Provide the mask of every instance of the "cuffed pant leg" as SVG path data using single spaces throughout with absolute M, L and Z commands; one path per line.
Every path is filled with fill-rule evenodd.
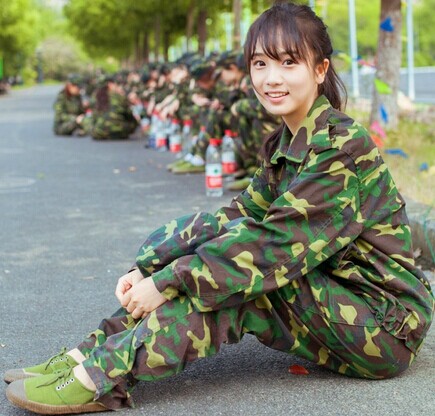
M 96 399 L 111 409 L 118 409 L 132 404 L 130 394 L 132 388 L 137 380 L 149 381 L 158 380 L 178 373 L 183 370 L 187 363 L 216 354 L 219 350 L 222 343 L 234 343 L 240 341 L 244 333 L 252 333 L 278 348 L 284 346 L 279 343 L 285 341 L 281 328 L 277 325 L 269 308 L 270 303 L 261 299 L 243 304 L 236 308 L 224 309 L 216 312 L 200 313 L 194 310 L 190 300 L 184 296 L 165 303 L 145 318 L 137 322 L 134 327 L 108 337 L 105 343 L 93 349 L 89 357 L 83 364 L 97 387 Z

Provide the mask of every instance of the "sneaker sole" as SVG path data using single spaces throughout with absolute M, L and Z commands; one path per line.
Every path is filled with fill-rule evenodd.
M 98 402 L 94 402 L 85 404 L 71 405 L 56 405 L 58 406 L 44 404 L 27 400 L 25 396 L 24 386 L 23 383 L 11 383 L 6 390 L 6 397 L 11 403 L 21 408 L 40 414 L 50 414 L 54 415 L 65 414 L 71 414 L 86 413 L 107 411 L 110 410 Z

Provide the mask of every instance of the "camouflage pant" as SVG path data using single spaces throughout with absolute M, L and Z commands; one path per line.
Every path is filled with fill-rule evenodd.
M 124 139 L 128 139 L 130 134 L 134 132 L 138 124 L 135 120 L 115 120 L 105 119 L 104 117 L 100 117 L 95 120 L 90 132 L 92 137 L 97 140 Z
M 72 135 L 75 130 L 80 127 L 76 120 L 77 116 L 78 115 L 72 115 L 69 119 L 62 122 L 58 121 L 55 121 L 54 126 L 53 128 L 56 135 Z
M 87 358 L 84 365 L 88 373 L 97 386 L 96 398 L 112 410 L 132 404 L 130 393 L 137 380 L 150 381 L 157 380 L 179 373 L 188 362 L 216 354 L 223 343 L 239 342 L 245 333 L 251 333 L 267 346 L 299 356 L 346 376 L 380 379 L 395 376 L 408 368 L 415 356 L 401 341 L 384 330 L 363 299 L 331 278 L 329 273 L 317 268 L 301 278 L 289 282 L 287 286 L 251 301 L 228 308 L 203 313 L 196 311 L 188 297 L 181 296 L 167 302 L 143 319 L 135 320 L 123 308 L 110 318 L 102 321 L 98 329 L 89 335 L 78 347 Z M 213 227 L 206 228 L 199 238 L 192 238 L 191 221 L 200 221 L 198 215 L 177 220 L 169 226 L 165 226 L 153 233 L 146 242 L 151 248 L 151 253 L 157 253 L 161 250 L 168 254 L 168 238 L 160 239 L 169 229 L 174 230 L 172 240 L 182 245 L 192 245 L 191 250 L 211 238 L 210 231 Z M 321 300 L 314 288 L 323 287 Z M 168 264 L 173 260 L 169 253 L 163 262 Z M 152 263 L 164 267 L 153 259 Z

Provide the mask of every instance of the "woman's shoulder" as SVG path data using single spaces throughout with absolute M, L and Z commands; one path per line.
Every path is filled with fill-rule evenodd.
M 359 158 L 365 154 L 378 153 L 378 149 L 373 141 L 369 132 L 363 125 L 345 113 L 331 108 L 328 120 L 328 137 L 331 147 L 344 151 L 354 158 Z

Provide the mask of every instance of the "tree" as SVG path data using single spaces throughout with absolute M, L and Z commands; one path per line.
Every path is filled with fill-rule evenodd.
M 241 26 L 242 4 L 242 0 L 233 0 L 233 8 L 234 26 L 233 45 L 233 49 L 239 49 L 241 46 Z
M 7 0 L 0 0 L 0 58 L 3 58 L 4 64 L 4 74 L 5 76 L 18 74 L 24 67 L 28 59 L 33 53 L 40 38 L 39 27 L 40 29 L 39 21 L 40 23 L 39 9 L 33 0 L 17 0 L 13 1 Z
M 373 95 L 370 122 L 379 121 L 384 123 L 387 128 L 393 129 L 397 128 L 398 122 L 398 95 L 400 78 L 401 52 L 402 43 L 401 38 L 402 25 L 401 0 L 381 0 L 380 25 L 378 45 L 376 60 L 375 88 L 373 90 Z

